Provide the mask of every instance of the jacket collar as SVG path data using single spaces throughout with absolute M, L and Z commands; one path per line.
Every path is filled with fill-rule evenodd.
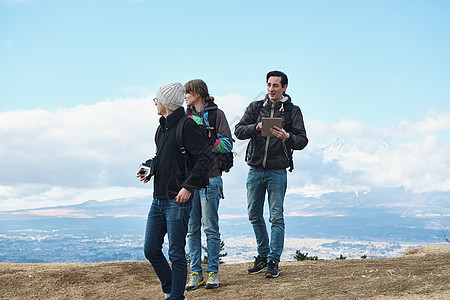
M 184 107 L 180 107 L 174 111 L 169 115 L 167 116 L 167 120 L 163 115 L 160 119 L 160 124 L 162 128 L 171 128 L 175 125 L 176 125 L 178 121 L 185 113 Z
M 216 109 L 219 107 L 213 102 L 207 102 L 203 108 L 202 112 L 211 110 Z M 197 114 L 200 112 L 196 112 L 194 107 L 192 106 L 191 106 L 187 108 L 187 114 Z
M 285 106 L 283 105 L 292 102 L 290 96 L 286 94 L 284 94 L 282 100 L 275 103 L 269 100 L 268 94 L 267 93 L 263 101 L 263 106 L 267 107 L 271 108 L 269 107 L 275 106 L 275 108 L 279 107 L 280 106 Z

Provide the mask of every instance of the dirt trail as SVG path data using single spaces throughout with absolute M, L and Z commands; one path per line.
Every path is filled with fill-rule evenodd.
M 401 257 L 382 259 L 334 260 L 295 262 L 297 261 L 284 261 L 280 263 L 280 274 L 278 278 L 266 279 L 263 274 L 249 275 L 246 271 L 252 263 L 221 265 L 220 274 L 220 288 L 213 290 L 207 290 L 203 288 L 186 293 L 187 299 L 314 299 L 450 299 L 450 246 L 433 246 L 407 250 Z M 159 282 L 150 264 L 146 262 L 109 262 L 107 263 L 85 264 L 18 264 L 0 263 L 0 299 L 164 299 Z

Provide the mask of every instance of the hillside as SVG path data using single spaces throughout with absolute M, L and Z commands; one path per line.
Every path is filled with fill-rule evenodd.
M 280 263 L 280 277 L 272 279 L 265 279 L 262 274 L 248 275 L 246 270 L 252 263 L 222 265 L 220 274 L 221 288 L 214 290 L 200 289 L 186 293 L 187 299 L 359 299 L 450 299 L 450 246 L 431 246 L 407 250 L 401 257 L 377 259 L 307 261 L 302 262 L 284 261 Z M 20 264 L 0 263 L 0 299 L 163 299 L 159 282 L 149 263 L 145 262 L 110 262 L 90 264 Z

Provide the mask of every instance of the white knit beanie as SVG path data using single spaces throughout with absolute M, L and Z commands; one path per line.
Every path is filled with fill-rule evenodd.
M 184 85 L 178 82 L 173 82 L 175 83 L 170 83 L 162 86 L 157 90 L 156 95 L 157 100 L 164 106 L 169 109 L 173 111 L 182 106 L 184 101 L 185 90 Z

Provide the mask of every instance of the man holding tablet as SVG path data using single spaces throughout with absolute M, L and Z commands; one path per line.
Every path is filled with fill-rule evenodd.
M 235 127 L 235 134 L 237 138 L 242 140 L 249 139 L 246 155 L 246 159 L 249 169 L 247 180 L 247 205 L 249 219 L 253 227 L 257 243 L 257 249 L 258 255 L 255 259 L 254 266 L 247 271 L 251 274 L 259 273 L 266 269 L 265 278 L 278 277 L 279 273 L 278 266 L 284 246 L 285 225 L 284 220 L 284 201 L 287 184 L 287 174 L 286 167 L 293 171 L 293 150 L 301 150 L 308 144 L 302 113 L 299 107 L 293 104 L 290 96 L 285 93 L 288 83 L 287 75 L 279 71 L 271 71 L 266 75 L 267 93 L 264 99 L 250 103 L 240 121 Z M 270 239 L 267 231 L 263 213 L 265 197 L 267 191 L 271 226 Z

